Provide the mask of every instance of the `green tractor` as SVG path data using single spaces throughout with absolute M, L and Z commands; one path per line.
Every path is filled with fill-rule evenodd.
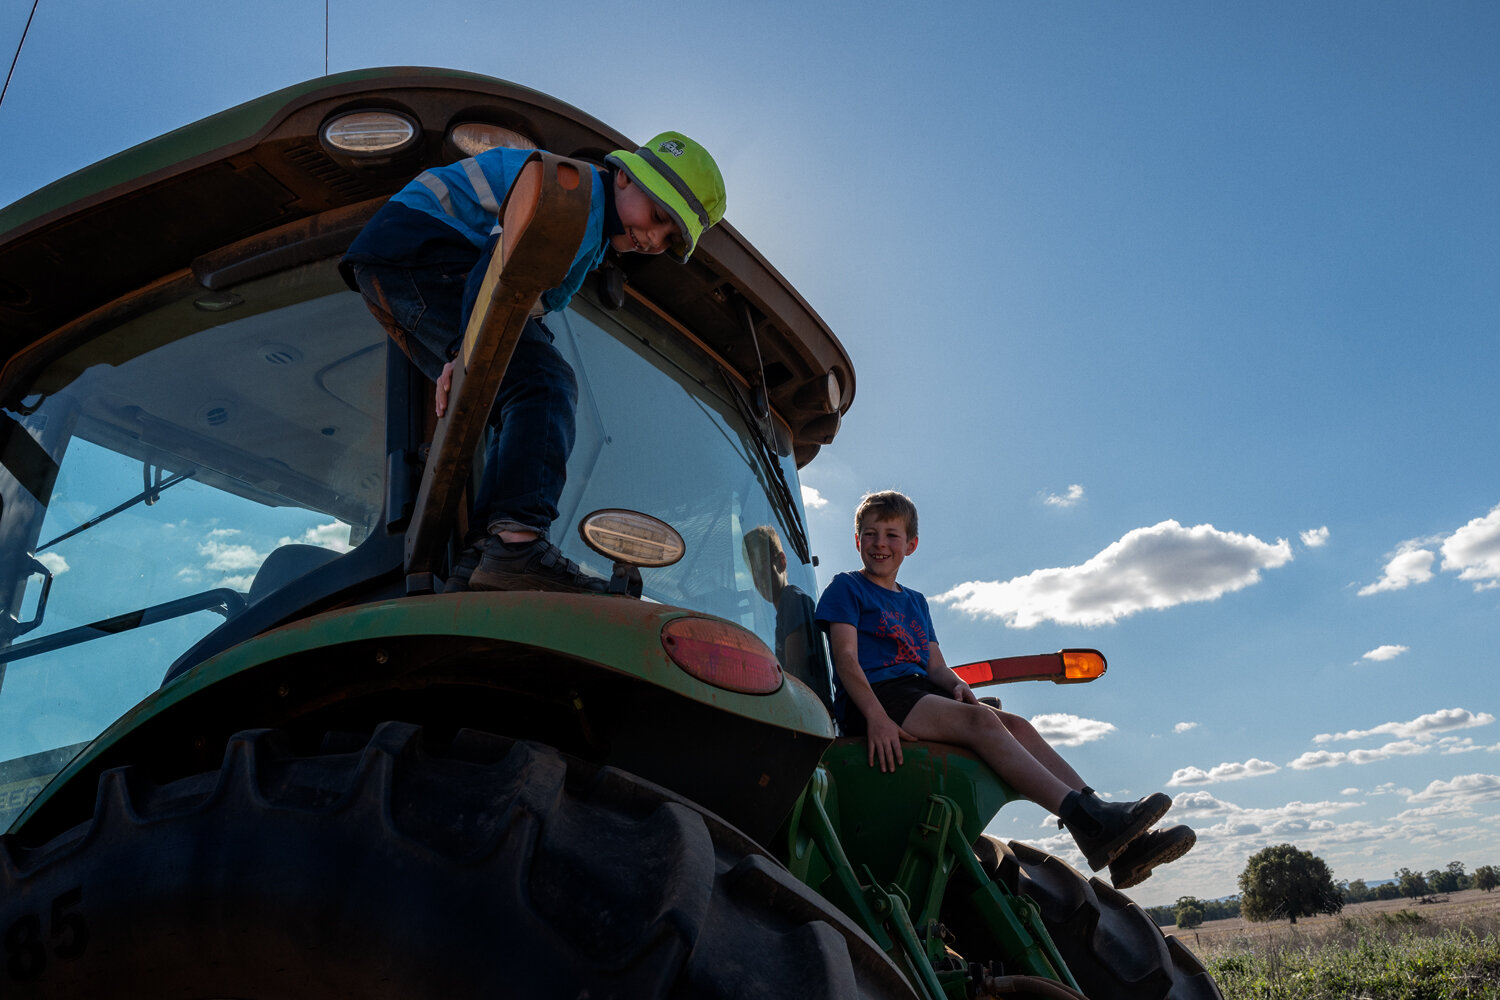
M 609 257 L 552 328 L 579 381 L 578 439 L 554 536 L 572 559 L 611 582 L 609 594 L 444 592 L 482 448 L 488 402 L 536 294 L 558 281 L 560 239 L 589 207 L 579 167 L 629 143 L 610 127 L 548 96 L 483 76 L 429 69 L 382 69 L 334 75 L 261 98 L 97 163 L 0 211 L 0 831 L 0 997 L 461 997 L 1218 997 L 1201 964 L 1124 896 L 1038 851 L 981 834 L 1013 792 L 969 753 L 918 743 L 894 775 L 868 768 L 862 741 L 840 740 L 830 714 L 828 655 L 788 588 L 816 593 L 796 475 L 835 435 L 855 392 L 847 353 L 805 300 L 728 224 L 710 230 L 690 262 Z M 538 149 L 503 210 L 507 244 L 491 263 L 447 416 L 432 417 L 432 389 L 339 278 L 337 259 L 378 205 L 419 171 L 500 144 Z M 1088 680 L 1105 668 L 1097 652 L 1070 651 L 966 666 L 969 680 Z

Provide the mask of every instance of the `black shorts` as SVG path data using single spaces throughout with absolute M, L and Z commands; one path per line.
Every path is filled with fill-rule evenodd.
M 903 676 L 871 685 L 873 692 L 889 717 L 901 726 L 910 712 L 920 699 L 930 694 L 949 699 L 952 695 L 940 687 L 925 674 Z M 841 728 L 845 736 L 858 736 L 867 734 L 867 724 L 863 715 L 851 701 L 847 705 Z

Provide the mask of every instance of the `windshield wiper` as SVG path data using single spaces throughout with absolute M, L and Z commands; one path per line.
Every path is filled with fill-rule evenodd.
M 34 553 L 40 553 L 48 548 L 85 531 L 140 503 L 153 504 L 159 499 L 162 491 L 187 479 L 196 468 L 164 479 L 157 480 L 154 474 L 166 471 L 147 464 L 142 468 L 146 486 L 142 492 L 118 505 L 110 510 L 64 533 L 37 547 Z
M 245 595 L 227 588 L 217 588 L 199 594 L 166 602 L 62 631 L 0 650 L 0 665 L 28 657 L 169 620 L 201 611 L 211 611 L 229 619 L 247 607 Z

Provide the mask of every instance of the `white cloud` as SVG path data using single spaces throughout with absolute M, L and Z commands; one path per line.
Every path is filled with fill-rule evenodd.
M 1081 484 L 1071 484 L 1063 495 L 1053 494 L 1044 495 L 1044 502 L 1049 505 L 1067 508 L 1075 505 L 1083 499 L 1085 490 Z
M 1363 654 L 1362 658 L 1375 661 L 1383 661 L 1392 659 L 1408 651 L 1409 647 L 1402 645 L 1384 644 Z
M 1348 762 L 1348 753 L 1329 751 L 1308 751 L 1288 764 L 1294 770 L 1307 770 L 1322 767 L 1332 767 Z
M 1401 590 L 1411 585 L 1430 581 L 1434 575 L 1433 568 L 1440 551 L 1442 571 L 1456 573 L 1458 578 L 1472 583 L 1476 592 L 1500 587 L 1500 504 L 1481 517 L 1473 519 L 1449 534 L 1409 540 L 1401 543 L 1387 563 L 1380 580 L 1361 589 L 1358 593 L 1362 596 L 1384 591 Z
M 1300 540 L 1305 547 L 1316 548 L 1326 545 L 1329 539 L 1330 532 L 1326 525 L 1318 528 L 1300 532 Z
M 1388 722 L 1366 730 L 1353 730 L 1331 734 L 1319 734 L 1313 737 L 1313 742 L 1318 744 L 1344 740 L 1357 740 L 1375 736 L 1392 736 L 1402 739 L 1429 740 L 1435 738 L 1438 734 L 1454 730 L 1488 725 L 1496 721 L 1494 716 L 1484 712 L 1474 713 L 1462 708 L 1452 708 L 1422 715 L 1408 722 Z
M 221 571 L 254 570 L 265 560 L 265 554 L 256 551 L 252 546 L 244 544 L 228 544 L 217 539 L 221 532 L 211 532 L 209 541 L 198 544 L 198 553 L 207 558 L 206 568 Z
M 310 528 L 300 538 L 283 537 L 277 543 L 277 547 L 292 544 L 307 544 L 325 548 L 341 553 L 351 551 L 350 538 L 351 525 L 336 521 L 331 523 Z
M 829 501 L 821 496 L 817 490 L 805 484 L 801 484 L 801 494 L 804 507 L 811 510 L 821 510 L 828 506 Z
M 1194 766 L 1177 769 L 1167 783 L 1167 787 L 1179 787 L 1189 785 L 1205 785 L 1271 774 L 1280 770 L 1280 766 L 1254 757 L 1242 763 L 1228 762 L 1222 763 L 1206 771 Z
M 1389 742 L 1381 747 L 1359 749 L 1347 752 L 1320 750 L 1306 752 L 1291 762 L 1287 766 L 1295 770 L 1308 770 L 1323 767 L 1334 767 L 1346 764 L 1362 765 L 1387 760 L 1393 757 L 1424 754 L 1433 749 L 1433 745 L 1406 740 Z
M 1467 806 L 1483 802 L 1500 802 L 1500 776 L 1476 773 L 1458 776 L 1448 781 L 1434 780 L 1423 791 L 1406 796 L 1409 803 L 1439 802 L 1451 801 Z
M 1351 809 L 1360 807 L 1363 803 L 1326 801 L 1312 802 L 1291 801 L 1281 806 L 1266 808 L 1247 808 L 1217 798 L 1207 792 L 1199 791 L 1179 795 L 1174 798 L 1173 815 L 1195 819 L 1220 819 L 1224 823 L 1214 828 L 1222 830 L 1235 829 L 1239 832 L 1250 832 L 1283 826 L 1289 823 L 1314 824 Z
M 1436 746 L 1443 755 L 1453 755 L 1489 749 L 1475 743 L 1472 738 L 1464 737 L 1445 737 L 1438 740 Z
M 1179 734 L 1187 732 L 1198 727 L 1200 723 L 1194 722 L 1180 722 L 1174 725 L 1173 732 Z
M 1049 713 L 1031 717 L 1029 721 L 1046 740 L 1049 744 L 1074 747 L 1099 740 L 1115 732 L 1117 727 L 1110 723 L 1088 719 L 1065 713 Z
M 37 561 L 47 568 L 54 578 L 58 577 L 69 570 L 69 565 L 64 557 L 54 552 L 44 552 L 36 557 Z
M 1484 517 L 1471 520 L 1441 543 L 1442 570 L 1458 572 L 1460 579 L 1473 582 L 1476 591 L 1500 587 L 1500 506 L 1496 506 Z
M 970 615 L 1002 618 L 1010 627 L 1029 628 L 1047 621 L 1070 625 L 1105 625 L 1143 610 L 1169 608 L 1184 603 L 1208 601 L 1259 582 L 1261 570 L 1279 567 L 1292 559 L 1291 545 L 1282 538 L 1271 544 L 1249 535 L 1221 531 L 1206 523 L 1186 529 L 1173 519 L 1131 531 L 1080 566 L 1041 569 L 1005 582 L 966 582 L 934 598 Z
M 1415 583 L 1425 583 L 1433 577 L 1432 567 L 1436 557 L 1430 549 L 1418 547 L 1418 542 L 1406 542 L 1387 562 L 1381 579 L 1359 590 L 1358 595 L 1365 596 L 1381 592 L 1401 590 Z
M 1341 790 L 1340 794 L 1348 796 L 1356 795 L 1360 794 L 1360 789 L 1356 787 L 1349 787 Z

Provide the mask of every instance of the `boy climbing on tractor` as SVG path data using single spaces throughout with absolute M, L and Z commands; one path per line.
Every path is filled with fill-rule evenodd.
M 1195 844 L 1195 833 L 1185 826 L 1151 830 L 1172 805 L 1169 797 L 1158 792 L 1132 803 L 1106 802 L 1096 794 L 1025 718 L 980 702 L 968 685 L 948 667 L 939 648 L 924 596 L 896 583 L 900 566 L 918 547 L 916 506 L 899 491 L 866 494 L 855 513 L 856 543 L 863 568 L 836 575 L 819 600 L 815 617 L 828 634 L 835 670 L 835 711 L 845 734 L 867 736 L 870 764 L 890 772 L 902 762 L 901 742 L 923 740 L 955 744 L 972 750 L 1022 795 L 1057 815 L 1095 872 L 1108 865 L 1112 882 L 1118 890 L 1140 883 L 1155 867 L 1180 857 Z
M 705 231 L 722 219 L 725 208 L 724 184 L 716 163 L 703 147 L 681 133 L 667 131 L 636 150 L 616 150 L 591 172 L 592 197 L 586 228 L 564 282 L 542 295 L 514 350 L 490 414 L 491 435 L 471 518 L 473 528 L 445 589 L 600 591 L 607 582 L 585 573 L 549 539 L 575 439 L 577 378 L 557 348 L 542 316 L 562 310 L 610 248 L 619 253 L 668 254 L 685 263 Z M 532 150 L 496 147 L 466 160 L 425 170 L 381 207 L 353 242 L 340 265 L 348 284 L 363 294 L 368 307 L 411 360 L 436 386 L 436 416 L 444 416 L 455 358 L 490 258 L 501 241 L 498 213 Z

